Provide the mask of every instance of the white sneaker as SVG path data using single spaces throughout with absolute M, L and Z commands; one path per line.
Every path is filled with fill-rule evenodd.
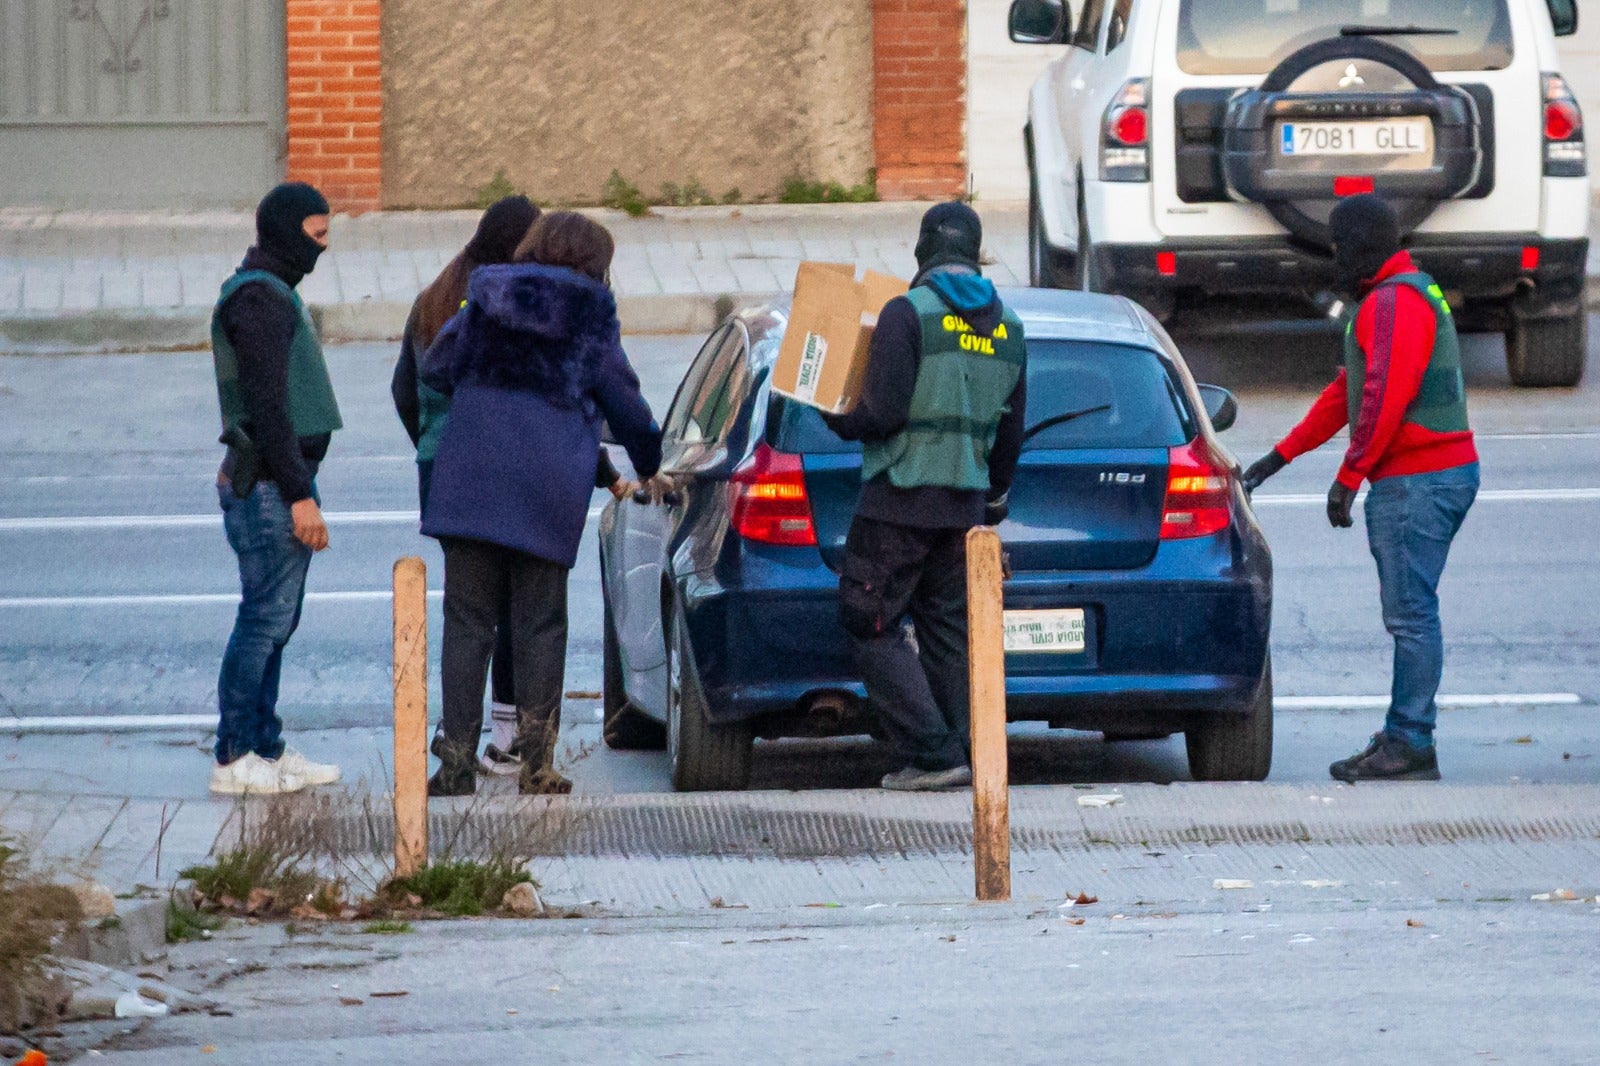
M 285 748 L 278 761 L 285 772 L 296 775 L 312 786 L 330 785 L 340 781 L 342 774 L 338 765 L 312 762 L 301 753 L 291 748 Z
M 218 765 L 213 768 L 210 784 L 210 792 L 229 795 L 270 795 L 297 792 L 308 786 L 305 779 L 289 771 L 276 760 L 264 760 L 254 753 L 249 753 L 225 765 Z

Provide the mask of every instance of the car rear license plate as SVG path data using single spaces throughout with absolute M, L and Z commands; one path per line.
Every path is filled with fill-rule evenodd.
M 1419 116 L 1381 121 L 1351 122 L 1281 122 L 1278 127 L 1279 152 L 1281 156 L 1346 155 L 1391 156 L 1432 156 L 1432 127 L 1430 118 Z
M 1062 653 L 1083 653 L 1086 649 L 1086 626 L 1085 611 L 1080 608 L 1046 610 L 1009 610 L 1004 612 L 1004 648 L 1007 653 L 1045 652 Z

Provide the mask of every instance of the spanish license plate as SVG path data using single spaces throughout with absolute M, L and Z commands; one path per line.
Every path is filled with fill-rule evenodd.
M 1086 630 L 1085 611 L 1080 608 L 1046 610 L 1013 610 L 1004 612 L 1004 648 L 1007 653 L 1044 652 L 1063 653 L 1083 653 L 1086 649 Z
M 1343 155 L 1432 155 L 1431 120 L 1424 116 L 1373 122 L 1285 122 L 1278 124 L 1279 153 L 1284 156 Z

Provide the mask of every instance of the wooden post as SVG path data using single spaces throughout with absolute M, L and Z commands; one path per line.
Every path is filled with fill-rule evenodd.
M 1010 900 L 1008 773 L 1006 735 L 1004 638 L 1001 540 L 992 527 L 977 527 L 967 534 L 968 602 L 972 768 L 973 772 L 973 829 L 976 893 L 980 901 Z
M 410 555 L 397 560 L 393 570 L 394 795 L 395 847 L 395 876 L 410 876 L 428 861 L 427 762 L 427 645 L 426 568 L 422 559 Z

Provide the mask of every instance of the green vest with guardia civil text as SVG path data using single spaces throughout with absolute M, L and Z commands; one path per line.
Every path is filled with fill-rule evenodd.
M 289 354 L 287 391 L 289 415 L 296 437 L 326 434 L 342 428 L 342 421 L 321 346 L 308 312 L 298 294 L 280 278 L 266 270 L 237 271 L 223 284 L 212 316 L 211 333 L 216 381 L 224 431 L 237 427 L 249 432 L 239 385 L 237 355 L 221 324 L 220 312 L 224 303 L 243 285 L 256 282 L 266 283 L 292 302 L 299 316 Z
M 992 333 L 979 333 L 945 304 L 930 287 L 918 287 L 906 294 L 921 320 L 922 354 L 906 427 L 891 438 L 864 444 L 862 475 L 863 482 L 884 473 L 890 484 L 900 488 L 932 486 L 987 491 L 989 487 L 988 459 L 1008 400 L 1024 368 L 1026 352 L 1022 323 L 1008 308 Z
M 1469 427 L 1459 342 L 1450 308 L 1440 288 L 1428 274 L 1418 271 L 1386 278 L 1373 292 L 1386 285 L 1404 285 L 1420 294 L 1433 309 L 1437 323 L 1434 345 L 1419 392 L 1406 412 L 1405 421 L 1438 433 L 1466 431 Z M 1345 332 L 1344 353 L 1347 382 L 1347 403 L 1349 423 L 1353 428 L 1358 421 L 1366 378 L 1366 355 L 1356 340 L 1353 319 Z

